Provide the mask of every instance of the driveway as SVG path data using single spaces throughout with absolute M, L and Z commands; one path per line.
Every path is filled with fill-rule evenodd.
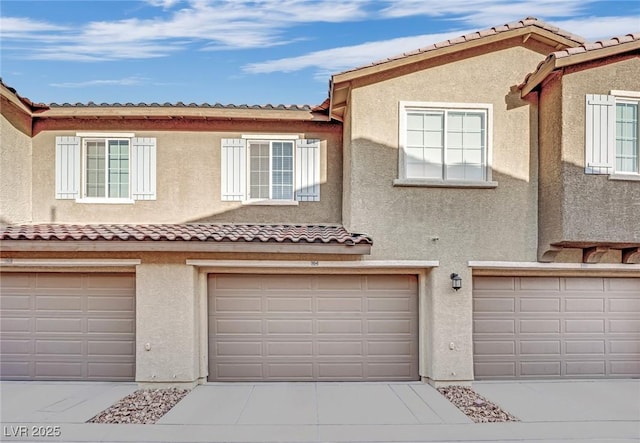
M 473 389 L 520 419 L 519 423 L 473 423 L 428 384 L 415 383 L 214 383 L 198 386 L 155 425 L 114 425 L 85 423 L 88 419 L 137 388 L 134 383 L 25 382 L 4 382 L 0 384 L 3 440 L 28 441 L 81 441 L 196 442 L 213 441 L 258 442 L 285 441 L 291 442 L 478 441 L 524 442 L 529 441 L 597 441 L 640 442 L 640 380 L 610 380 L 604 381 L 521 382 L 476 382 Z M 60 437 L 35 438 L 30 434 L 33 426 L 60 426 Z M 15 435 L 26 426 L 27 435 Z

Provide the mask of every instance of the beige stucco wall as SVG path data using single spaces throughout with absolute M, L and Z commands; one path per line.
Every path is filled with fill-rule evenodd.
M 142 384 L 149 383 L 193 384 L 201 378 L 200 355 L 200 335 L 201 309 L 206 310 L 206 306 L 201 306 L 200 289 L 197 272 L 193 267 L 182 264 L 160 263 L 156 264 L 141 264 L 136 267 L 136 381 Z
M 473 379 L 472 322 L 472 280 L 468 260 L 536 261 L 537 240 L 537 143 L 535 137 L 537 114 L 535 108 L 519 98 L 519 93 L 514 87 L 541 61 L 541 55 L 526 48 L 499 44 L 492 47 L 493 52 L 474 51 L 469 57 L 459 54 L 427 64 L 421 70 L 353 87 L 351 98 L 350 141 L 344 141 L 353 170 L 344 189 L 350 188 L 350 208 L 343 211 L 347 229 L 370 234 L 375 241 L 370 259 L 417 260 L 439 260 L 440 266 L 429 273 L 426 282 L 428 295 L 426 301 L 427 326 L 421 350 L 426 356 L 422 375 L 436 384 L 450 381 L 463 382 Z M 484 189 L 393 186 L 393 180 L 398 178 L 399 101 L 410 101 L 493 104 L 492 136 L 493 180 L 499 182 L 496 189 Z M 454 271 L 463 277 L 463 288 L 456 292 L 452 290 L 450 276 Z
M 549 248 L 550 244 L 562 238 L 563 224 L 563 211 L 562 211 L 564 191 L 562 179 L 563 175 L 562 156 L 562 91 L 562 83 L 561 78 L 557 77 L 548 82 L 538 95 L 539 131 L 539 258 L 543 261 L 553 261 L 557 248 Z M 580 262 L 582 257 L 580 252 Z
M 17 129 L 2 115 L 0 119 L 0 223 L 13 224 L 29 223 L 32 219 L 31 208 L 31 189 L 32 177 L 31 162 L 32 146 L 30 137 Z
M 345 218 L 346 226 L 355 231 L 363 230 L 373 236 L 375 244 L 370 258 L 401 259 L 501 260 L 534 260 L 537 232 L 537 149 L 529 127 L 536 119 L 529 104 L 510 91 L 540 59 L 540 55 L 520 46 L 433 67 L 399 77 L 356 88 L 352 92 L 350 157 L 352 168 L 350 180 L 351 198 L 350 218 Z M 398 178 L 398 122 L 400 101 L 450 102 L 461 103 L 488 103 L 493 105 L 493 179 L 499 183 L 497 189 L 440 188 L 430 187 L 393 187 L 393 180 Z
M 55 136 L 75 135 L 75 131 L 46 131 L 35 136 L 33 140 L 33 174 L 38 178 L 33 185 L 34 212 L 33 219 L 38 223 L 167 223 L 204 222 L 293 223 L 340 223 L 342 182 L 341 135 L 338 131 L 295 133 L 305 138 L 317 138 L 321 140 L 321 202 L 300 202 L 298 206 L 259 206 L 243 205 L 237 202 L 223 202 L 220 197 L 221 177 L 221 138 L 240 138 L 244 133 L 224 132 L 151 132 L 133 131 L 137 137 L 157 137 L 157 201 L 137 201 L 133 204 L 87 204 L 55 199 Z
M 640 182 L 611 180 L 605 175 L 589 175 L 584 173 L 585 161 L 585 94 L 609 94 L 611 90 L 640 91 L 640 58 L 634 58 L 603 65 L 579 66 L 574 70 L 566 71 L 561 80 L 561 114 L 558 114 L 558 106 L 552 102 L 548 103 L 552 109 L 542 109 L 547 119 L 562 120 L 561 149 L 561 161 L 562 173 L 561 182 L 562 194 L 550 198 L 561 198 L 562 228 L 558 238 L 557 228 L 548 223 L 542 226 L 548 241 L 627 242 L 640 242 Z M 554 167 L 544 164 L 542 168 Z M 545 146 L 541 150 L 550 149 Z M 546 230 L 555 234 L 551 235 Z

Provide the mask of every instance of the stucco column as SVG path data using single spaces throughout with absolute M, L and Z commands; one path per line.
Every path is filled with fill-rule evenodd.
M 426 326 L 424 330 L 427 335 L 422 342 L 427 345 L 421 347 L 424 353 L 422 377 L 431 384 L 437 387 L 450 384 L 470 384 L 473 378 L 472 311 L 472 283 L 471 268 L 461 262 L 454 264 L 441 263 L 439 268 L 434 268 L 426 277 Z M 462 277 L 462 288 L 456 291 L 452 288 L 450 275 L 455 272 Z
M 197 273 L 194 267 L 183 264 L 140 264 L 136 270 L 136 381 L 143 387 L 158 387 L 164 385 L 191 387 L 196 384 L 200 375 L 200 364 L 199 360 L 200 348 L 199 282 Z

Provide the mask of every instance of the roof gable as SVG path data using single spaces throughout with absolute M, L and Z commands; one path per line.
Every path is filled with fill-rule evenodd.
M 383 72 L 418 63 L 424 60 L 441 56 L 521 36 L 523 44 L 530 38 L 541 42 L 553 48 L 564 49 L 583 45 L 585 40 L 581 37 L 532 17 L 528 17 L 521 20 L 464 35 L 460 37 L 433 44 L 407 53 L 375 62 L 371 64 L 339 73 L 332 76 L 330 87 L 330 98 L 331 102 L 330 111 L 332 117 L 342 120 L 352 81 Z

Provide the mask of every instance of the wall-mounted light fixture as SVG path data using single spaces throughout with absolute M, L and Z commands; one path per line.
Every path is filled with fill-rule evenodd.
M 450 277 L 452 281 L 452 288 L 456 291 L 458 291 L 462 286 L 462 278 L 456 273 L 451 273 Z

